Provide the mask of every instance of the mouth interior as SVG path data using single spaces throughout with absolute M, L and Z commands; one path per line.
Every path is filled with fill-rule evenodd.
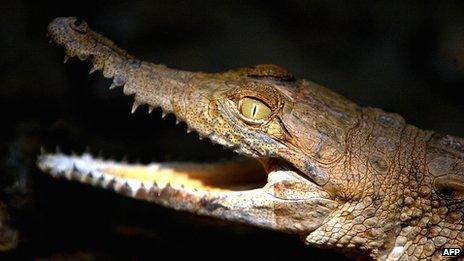
M 168 163 L 144 165 L 130 165 L 114 163 L 101 163 L 97 169 L 101 172 L 112 177 L 128 181 L 134 180 L 148 185 L 155 184 L 162 186 L 168 184 L 173 187 L 198 190 L 215 191 L 219 190 L 224 191 L 241 191 L 250 190 L 263 187 L 266 183 L 267 179 L 267 174 L 259 162 L 251 160 L 242 160 L 225 162 L 207 163 Z

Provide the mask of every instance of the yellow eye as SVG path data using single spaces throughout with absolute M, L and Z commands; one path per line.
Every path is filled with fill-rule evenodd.
M 261 120 L 266 118 L 270 116 L 271 114 L 271 110 L 269 106 L 259 100 L 251 98 L 243 98 L 240 102 L 240 111 L 243 116 L 249 119 L 254 120 Z

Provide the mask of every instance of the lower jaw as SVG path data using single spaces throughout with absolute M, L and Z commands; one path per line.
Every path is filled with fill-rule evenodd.
M 266 169 L 271 169 L 269 176 L 257 161 L 253 160 L 238 162 L 226 162 L 205 164 L 187 163 L 157 163 L 146 165 L 134 165 L 96 159 L 87 153 L 81 156 L 67 156 L 63 154 L 49 154 L 43 153 L 39 158 L 37 164 L 42 171 L 54 177 L 72 180 L 109 190 L 134 198 L 151 202 L 175 209 L 193 213 L 289 233 L 298 233 L 311 231 L 320 226 L 326 216 L 336 207 L 336 203 L 327 198 L 316 186 L 301 182 L 309 182 L 300 179 L 299 175 L 290 170 L 278 169 L 278 165 L 266 165 Z M 299 183 L 296 187 L 285 187 L 287 181 Z M 309 191 L 293 191 L 303 187 Z
M 266 176 L 261 166 L 256 162 L 228 162 L 208 164 L 180 163 L 171 163 L 140 165 L 133 165 L 96 159 L 87 153 L 81 156 L 69 156 L 62 154 L 43 154 L 39 158 L 37 164 L 42 171 L 56 178 L 63 178 L 111 190 L 130 197 L 155 203 L 171 208 L 202 215 L 215 217 L 226 220 L 236 221 L 265 228 L 277 230 L 272 206 L 272 202 L 275 198 L 264 192 L 261 178 Z M 248 182 L 244 183 L 238 182 L 240 177 L 248 173 L 260 174 L 253 178 L 248 177 Z M 228 177 L 228 182 L 217 178 L 221 177 Z M 235 172 L 240 165 L 242 172 Z M 256 210 L 257 205 L 265 208 Z

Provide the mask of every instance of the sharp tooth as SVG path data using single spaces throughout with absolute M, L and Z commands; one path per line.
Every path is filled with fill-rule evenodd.
M 148 113 L 151 114 L 154 108 L 154 107 L 149 105 L 148 108 Z
M 89 72 L 89 74 L 92 74 L 97 70 L 93 67 L 92 67 Z
M 162 114 L 161 117 L 164 118 L 166 117 L 167 113 L 163 111 L 162 110 Z
M 187 133 L 189 133 L 193 130 L 192 129 L 191 130 L 188 126 L 187 129 Z
M 118 86 L 113 83 L 115 82 L 111 83 L 110 87 L 108 88 L 111 90 L 117 87 Z
M 176 123 L 174 124 L 178 125 L 180 122 L 176 117 Z
M 65 55 L 63 59 L 63 62 L 64 64 L 68 61 L 69 57 L 68 55 Z
M 134 114 L 137 109 L 138 108 L 140 104 L 139 104 L 136 102 L 134 102 L 131 110 L 131 113 Z
M 132 191 L 136 192 L 142 185 L 142 183 L 136 180 L 128 180 L 125 182 L 125 186 L 127 186 Z

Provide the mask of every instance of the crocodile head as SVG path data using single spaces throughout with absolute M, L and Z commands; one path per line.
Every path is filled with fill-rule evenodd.
M 147 105 L 149 110 L 159 107 L 166 113 L 172 113 L 200 136 L 260 163 L 262 168 L 248 161 L 207 164 L 183 163 L 154 163 L 147 165 L 134 165 L 96 159 L 89 155 L 71 156 L 43 153 L 37 164 L 44 172 L 117 191 L 126 195 L 182 210 L 300 235 L 310 244 L 364 250 L 374 257 L 396 255 L 395 241 L 401 229 L 400 215 L 403 208 L 394 201 L 402 196 L 385 198 L 385 188 L 393 184 L 385 175 L 372 176 L 377 173 L 388 172 L 401 145 L 398 141 L 407 128 L 400 116 L 372 109 L 364 109 L 323 87 L 309 81 L 298 79 L 285 69 L 275 65 L 261 65 L 218 73 L 207 73 L 180 71 L 136 59 L 107 39 L 91 30 L 84 21 L 73 18 L 57 18 L 50 23 L 48 31 L 52 41 L 66 47 L 66 57 L 76 56 L 83 60 L 91 58 L 93 70 L 102 70 L 105 77 L 113 78 L 112 87 L 123 86 L 124 94 L 134 96 L 133 112 L 139 105 Z M 410 129 L 411 137 L 428 139 L 431 133 Z M 390 204 L 391 214 L 379 210 Z M 385 154 L 372 153 L 374 146 Z M 264 186 L 255 186 L 264 176 Z M 407 151 L 410 146 L 401 150 Z

